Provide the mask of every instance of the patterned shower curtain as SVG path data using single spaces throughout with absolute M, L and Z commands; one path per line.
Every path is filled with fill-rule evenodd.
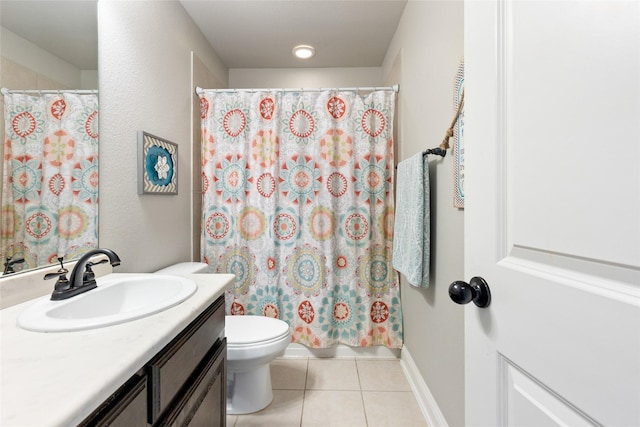
M 203 196 L 202 258 L 219 272 L 236 274 L 236 281 L 226 294 L 226 310 L 231 315 L 263 315 L 287 321 L 292 330 L 292 341 L 314 348 L 324 348 L 336 345 L 402 347 L 402 323 L 398 279 L 391 262 L 394 209 L 393 186 L 393 122 L 395 94 L 392 90 L 379 90 L 364 96 L 352 91 L 293 92 L 283 91 L 255 92 L 218 92 L 205 90 L 201 96 Z
M 98 94 L 60 93 L 36 95 L 21 93 L 12 93 L 4 96 L 5 119 L 5 132 L 2 195 L 1 257 L 25 258 L 24 269 L 55 263 L 57 257 L 74 258 L 98 245 Z

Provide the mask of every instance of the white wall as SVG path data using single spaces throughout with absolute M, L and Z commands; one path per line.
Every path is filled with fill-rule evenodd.
M 100 245 L 115 250 L 123 261 L 117 272 L 149 272 L 172 263 L 191 260 L 192 237 L 191 130 L 191 108 L 195 91 L 191 84 L 191 51 L 222 81 L 227 84 L 227 71 L 178 1 L 119 1 L 101 0 L 98 4 L 99 28 L 100 98 L 101 105 L 100 196 Z M 143 130 L 178 144 L 178 195 L 137 195 L 137 130 Z
M 431 287 L 426 290 L 411 287 L 403 280 L 402 293 L 405 345 L 450 426 L 464 426 L 464 320 L 462 307 L 451 302 L 448 296 L 448 287 L 451 282 L 463 279 L 463 211 L 453 208 L 453 158 L 450 153 L 443 159 L 431 156 L 430 165 L 431 197 Z M 409 0 L 383 64 L 383 77 L 390 73 L 397 59 L 401 55 L 401 75 L 399 101 L 399 115 L 398 162 L 428 148 L 438 147 L 453 117 L 453 88 L 456 71 L 463 56 L 463 1 L 413 1 Z

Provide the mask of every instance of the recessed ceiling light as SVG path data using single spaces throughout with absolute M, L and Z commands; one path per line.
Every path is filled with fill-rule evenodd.
M 308 59 L 314 56 L 315 54 L 315 49 L 313 46 L 307 45 L 298 45 L 293 48 L 292 52 L 295 57 L 302 59 Z

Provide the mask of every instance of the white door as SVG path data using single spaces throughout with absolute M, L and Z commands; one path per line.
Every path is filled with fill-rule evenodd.
M 472 0 L 465 3 L 465 145 L 466 152 L 465 279 L 481 275 L 490 286 L 492 301 L 486 309 L 468 303 L 465 309 L 466 369 L 466 424 L 523 426 L 566 425 L 640 426 L 640 1 L 574 1 Z

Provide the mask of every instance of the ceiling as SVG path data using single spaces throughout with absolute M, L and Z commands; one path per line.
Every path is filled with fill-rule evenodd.
M 179 0 L 204 35 L 225 66 L 229 68 L 364 67 L 380 67 L 407 0 Z M 97 45 L 96 0 L 55 1 L 19 0 L 0 0 L 0 17 L 2 26 L 82 69 L 97 69 Z M 294 58 L 290 52 L 295 44 L 312 44 L 316 49 L 316 56 L 305 61 Z
M 93 70 L 97 69 L 98 56 L 97 51 L 97 0 L 66 0 L 62 1 L 44 0 L 0 0 L 0 25 L 23 38 L 28 40 L 82 70 Z
M 377 67 L 381 65 L 407 1 L 405 0 L 281 0 L 179 0 L 201 30 L 223 63 L 229 68 L 285 68 L 308 67 Z M 296 44 L 308 44 L 316 47 L 316 55 L 309 60 L 295 59 L 290 52 Z

